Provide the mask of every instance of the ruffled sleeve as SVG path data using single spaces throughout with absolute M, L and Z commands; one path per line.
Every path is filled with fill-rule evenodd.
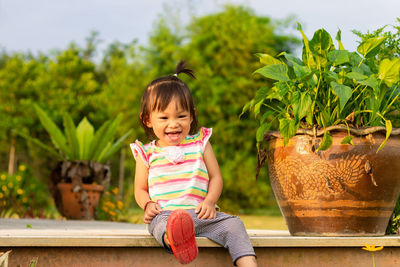
M 202 144 L 202 150 L 204 153 L 204 150 L 206 146 L 206 145 L 210 138 L 212 134 L 212 128 L 209 128 L 201 127 L 200 131 L 200 135 Z
M 149 168 L 149 162 L 148 157 L 143 145 L 140 141 L 136 140 L 135 143 L 131 143 L 130 146 L 134 157 L 136 161 L 138 156 L 142 159 L 145 165 Z

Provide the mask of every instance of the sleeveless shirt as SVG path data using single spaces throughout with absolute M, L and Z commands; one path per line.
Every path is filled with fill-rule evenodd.
M 208 192 L 209 176 L 203 158 L 204 149 L 212 133 L 212 129 L 208 128 L 202 127 L 198 133 L 194 135 L 189 135 L 179 144 L 175 146 L 158 147 L 155 140 L 148 144 L 144 145 L 138 140 L 130 145 L 136 161 L 139 156 L 147 167 L 149 172 L 148 179 L 148 189 L 151 200 L 157 202 L 164 210 L 187 209 L 191 209 L 196 208 L 198 204 L 204 200 Z

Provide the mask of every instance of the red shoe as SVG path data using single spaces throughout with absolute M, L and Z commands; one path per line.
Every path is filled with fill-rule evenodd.
M 182 209 L 179 209 L 172 212 L 167 222 L 167 238 L 170 246 L 176 259 L 182 264 L 186 264 L 194 260 L 198 253 L 198 249 L 197 244 L 195 239 L 195 235 L 194 222 L 192 216 L 186 211 Z

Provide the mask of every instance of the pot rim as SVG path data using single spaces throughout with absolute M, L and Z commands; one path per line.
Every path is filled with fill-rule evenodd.
M 80 186 L 85 190 L 92 190 L 102 191 L 104 190 L 104 186 L 99 184 L 81 184 Z M 61 182 L 57 184 L 57 188 L 62 189 L 60 188 L 65 188 L 72 187 L 72 183 L 69 183 Z
M 335 126 L 330 126 L 326 128 L 322 128 L 318 129 L 314 127 L 315 128 L 301 128 L 297 130 L 296 135 L 308 135 L 312 137 L 319 137 L 324 135 L 325 131 L 345 132 L 349 132 L 356 136 L 364 136 L 375 133 L 380 132 L 386 132 L 386 127 L 382 126 L 364 127 L 348 127 L 345 125 L 333 125 Z M 264 134 L 264 142 L 275 138 L 282 138 L 280 131 L 269 131 Z M 393 128 L 389 136 L 400 135 L 400 128 Z

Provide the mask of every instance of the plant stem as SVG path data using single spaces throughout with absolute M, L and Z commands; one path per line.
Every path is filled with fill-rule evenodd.
M 375 267 L 374 253 L 373 251 L 372 253 L 373 267 Z

